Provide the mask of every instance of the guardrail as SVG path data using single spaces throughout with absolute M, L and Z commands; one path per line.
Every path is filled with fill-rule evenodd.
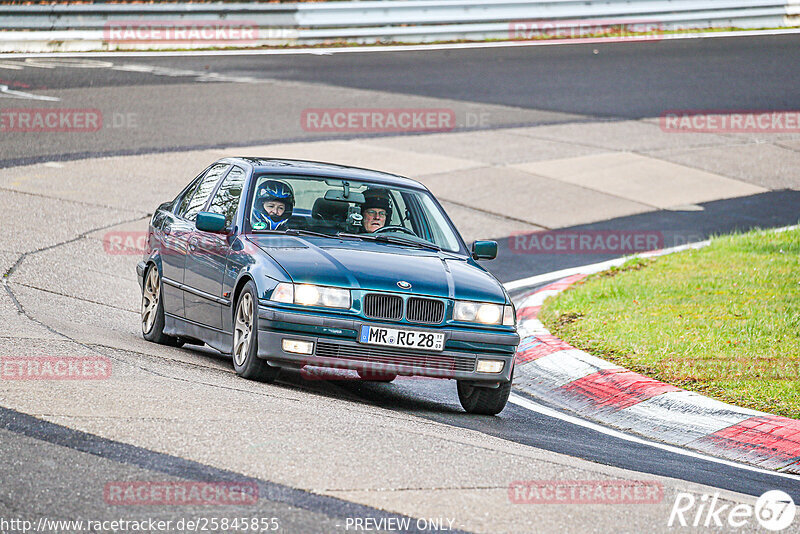
M 524 29 L 534 37 L 553 37 L 553 30 L 602 34 L 612 26 L 635 32 L 635 25 L 645 26 L 645 31 L 672 32 L 688 28 L 769 28 L 800 25 L 800 0 L 465 0 L 381 0 L 280 4 L 258 3 L 215 3 L 0 5 L 0 51 L 108 50 L 311 44 L 346 41 L 351 43 L 416 42 L 525 38 Z M 128 27 L 132 24 L 153 29 L 174 26 L 188 28 L 219 25 L 224 28 L 239 27 L 247 29 L 248 41 L 211 43 L 208 39 L 183 39 L 179 41 L 151 38 L 116 39 L 111 29 Z

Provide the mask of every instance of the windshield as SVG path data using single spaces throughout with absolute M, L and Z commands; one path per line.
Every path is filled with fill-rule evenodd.
M 301 230 L 328 235 L 348 234 L 375 240 L 399 243 L 433 245 L 444 250 L 455 252 L 462 251 L 460 241 L 449 220 L 429 193 L 422 191 L 370 183 L 339 179 L 272 175 L 256 176 L 248 215 L 250 225 L 254 231 L 276 231 Z

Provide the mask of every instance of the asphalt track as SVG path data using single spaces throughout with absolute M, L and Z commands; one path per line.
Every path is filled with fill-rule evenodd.
M 667 110 L 800 110 L 800 72 L 790 67 L 800 61 L 800 35 L 780 36 L 539 47 L 380 53 L 375 51 L 327 55 L 263 55 L 190 57 L 23 59 L 0 58 L 0 82 L 26 94 L 69 98 L 73 107 L 100 108 L 106 117 L 106 129 L 93 135 L 6 134 L 0 156 L 0 167 L 53 160 L 223 147 L 235 153 L 235 147 L 279 142 L 379 136 L 383 134 L 334 134 L 303 130 L 298 120 L 302 108 L 375 107 L 412 107 L 434 103 L 450 105 L 460 117 L 457 131 L 658 117 Z M 756 196 L 710 202 L 699 212 L 658 211 L 568 227 L 572 230 L 657 230 L 689 240 L 702 240 L 716 233 L 795 224 L 800 193 L 795 190 L 779 190 Z M 610 259 L 613 255 L 540 255 L 529 257 L 512 254 L 502 238 L 499 259 L 489 267 L 504 282 L 566 267 Z M 1 105 L 32 108 L 43 103 L 24 98 L 0 98 Z M 125 127 L 125 116 L 135 116 L 136 128 Z M 467 123 L 482 114 L 485 120 L 475 126 Z
M 415 412 L 426 411 L 424 417 L 451 425 L 467 428 L 541 449 L 569 454 L 598 463 L 674 478 L 746 494 L 757 496 L 770 489 L 782 489 L 797 499 L 800 495 L 800 486 L 796 478 L 777 478 L 769 473 L 743 470 L 704 459 L 693 458 L 658 450 L 645 445 L 626 443 L 592 429 L 580 428 L 564 421 L 536 413 L 512 403 L 504 410 L 502 418 L 476 418 L 465 415 L 445 388 L 435 381 L 401 381 L 400 387 L 395 387 L 344 380 L 332 382 L 342 390 L 361 399 L 384 407 Z M 543 401 L 534 399 L 538 404 Z
M 147 117 L 159 115 L 169 118 L 169 127 L 138 139 L 129 136 L 55 141 L 39 138 L 35 146 L 7 144 L 0 159 L 0 165 L 73 154 L 114 154 L 210 147 L 248 146 L 276 140 L 328 138 L 332 136 L 293 128 L 298 120 L 280 121 L 280 113 L 290 102 L 304 97 L 306 106 L 325 107 L 327 97 L 323 86 L 389 92 L 394 103 L 403 103 L 402 96 L 436 98 L 483 105 L 513 107 L 519 112 L 509 117 L 492 116 L 490 124 L 474 128 L 604 119 L 613 120 L 658 117 L 667 110 L 791 110 L 800 108 L 800 72 L 793 68 L 800 58 L 800 35 L 519 48 L 500 48 L 415 52 L 370 52 L 326 55 L 234 56 L 121 58 L 95 57 L 97 63 L 112 61 L 117 68 L 85 68 L 89 59 L 16 59 L 0 56 L 1 64 L 25 67 L 19 70 L 0 67 L 0 82 L 13 89 L 45 95 L 58 91 L 83 90 L 87 103 L 122 113 L 135 110 L 148 95 Z M 270 94 L 244 108 L 234 104 L 249 81 L 238 86 L 216 85 L 205 73 L 246 80 L 310 82 L 321 87 L 313 94 Z M 166 88 L 198 79 L 204 91 L 171 93 Z M 374 95 L 358 101 L 361 107 L 379 106 L 382 102 Z M 160 73 L 132 67 L 142 65 L 166 69 Z M 83 68 L 57 68 L 82 62 Z M 15 99 L 8 103 L 21 104 L 25 100 Z M 116 89 L 111 98 L 105 90 Z M 133 71 L 117 70 L 128 65 Z M 528 116 L 519 110 L 535 112 Z
M 148 64 L 166 69 L 158 74 L 99 68 L 65 67 L 54 61 L 35 64 L 13 59 L 0 59 L 21 68 L 0 68 L 0 83 L 32 95 L 71 95 L 83 105 L 118 113 L 134 113 L 141 118 L 159 117 L 161 127 L 90 137 L 14 135 L 4 138 L 0 166 L 9 167 L 25 163 L 215 147 L 235 147 L 290 140 L 318 140 L 332 137 L 303 131 L 286 109 L 296 109 L 297 95 L 280 90 L 255 103 L 246 88 L 278 81 L 311 83 L 300 87 L 307 107 L 341 106 L 353 101 L 337 89 L 389 92 L 390 100 L 375 93 L 358 94 L 360 107 L 411 106 L 422 98 L 444 99 L 494 113 L 486 129 L 543 124 L 656 117 L 668 109 L 800 109 L 800 71 L 791 67 L 800 59 L 799 37 L 795 36 L 537 48 L 325 55 L 113 59 L 115 66 Z M 621 440 L 510 404 L 499 418 L 469 417 L 460 410 L 453 386 L 434 380 L 401 380 L 386 386 L 341 379 L 308 383 L 296 374 L 284 373 L 277 388 L 291 393 L 360 403 L 457 428 L 467 429 L 528 447 L 554 452 L 600 464 L 754 496 L 770 489 L 784 489 L 800 503 L 800 485 L 796 479 L 724 465 Z M 187 479 L 240 480 L 242 476 L 233 471 L 106 439 L 0 407 L 0 438 L 3 448 L 1 507 L 10 512 L 31 513 L 25 501 L 36 502 L 36 512 L 65 517 L 78 514 L 112 514 L 100 503 L 63 491 L 78 486 L 81 478 L 132 479 L 160 476 Z M 575 229 L 654 229 L 702 238 L 716 233 L 759 226 L 774 227 L 797 223 L 800 192 L 793 189 L 702 204 L 704 211 L 657 211 L 571 227 Z M 341 528 L 342 518 L 356 516 L 401 517 L 370 507 L 247 476 L 267 495 L 258 514 L 280 516 L 287 532 L 327 532 Z M 503 281 L 607 259 L 610 255 L 559 255 L 519 258 L 502 245 L 500 258 L 487 266 Z M 227 380 L 226 361 L 206 349 L 181 349 L 188 359 L 210 366 L 200 376 L 211 381 Z M 197 82 L 190 91 L 185 84 L 201 71 L 241 80 L 230 83 Z M 186 515 L 186 511 L 157 510 L 164 518 Z M 481 129 L 464 124 L 461 129 Z

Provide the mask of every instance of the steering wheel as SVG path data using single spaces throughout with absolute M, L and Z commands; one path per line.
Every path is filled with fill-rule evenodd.
M 385 226 L 374 231 L 371 233 L 377 234 L 382 233 L 388 231 L 399 231 L 418 237 L 413 231 L 403 226 L 397 225 L 388 225 L 390 226 Z

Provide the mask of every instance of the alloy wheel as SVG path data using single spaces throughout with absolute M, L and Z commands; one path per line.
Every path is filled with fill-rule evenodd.
M 253 302 L 250 293 L 245 292 L 240 300 L 236 315 L 234 339 L 234 356 L 236 365 L 243 366 L 249 352 L 253 326 Z

